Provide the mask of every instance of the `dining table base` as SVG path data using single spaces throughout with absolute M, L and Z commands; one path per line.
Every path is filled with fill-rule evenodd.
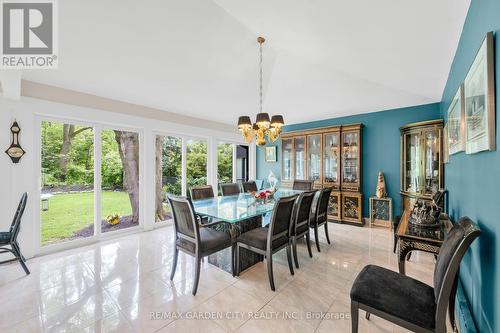
M 231 231 L 226 224 L 221 224 L 217 226 L 218 231 L 233 232 L 233 235 L 238 236 L 243 233 L 256 228 L 262 227 L 262 216 L 258 216 L 234 223 L 233 223 Z M 213 265 L 218 267 L 227 272 L 232 274 L 232 263 L 231 248 L 227 248 L 223 250 L 208 256 L 208 262 Z M 254 265 L 259 262 L 263 261 L 263 256 L 243 248 L 240 248 L 240 270 L 242 271 Z

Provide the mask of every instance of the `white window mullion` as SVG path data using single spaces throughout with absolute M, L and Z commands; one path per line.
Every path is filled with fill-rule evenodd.
M 102 147 L 101 134 L 102 128 L 98 124 L 94 128 L 94 237 L 100 238 L 101 232 L 101 222 L 102 218 L 101 213 L 101 199 L 102 195 L 101 172 Z
M 187 192 L 187 145 L 186 138 L 182 138 L 182 146 L 181 150 L 182 154 L 181 162 L 182 160 L 181 167 L 181 174 L 182 180 L 181 184 L 182 184 L 181 188 L 182 196 L 186 196 Z

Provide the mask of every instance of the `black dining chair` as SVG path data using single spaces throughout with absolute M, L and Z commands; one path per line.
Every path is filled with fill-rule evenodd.
M 191 195 L 191 200 L 196 200 L 214 198 L 214 193 L 213 189 L 211 185 L 202 185 L 200 186 L 195 186 L 191 187 L 190 191 Z
M 202 258 L 227 248 L 231 246 L 231 257 L 234 258 L 232 237 L 226 231 L 217 231 L 211 227 L 225 223 L 229 231 L 232 226 L 229 222 L 220 221 L 211 223 L 200 226 L 196 218 L 192 202 L 189 198 L 170 196 L 169 194 L 168 199 L 172 209 L 175 230 L 174 235 L 174 254 L 170 279 L 173 280 L 176 270 L 178 254 L 181 251 L 195 258 L 195 267 L 192 294 L 196 295 L 199 281 Z M 234 277 L 234 260 L 232 260 L 232 271 Z
M 273 273 L 273 254 L 285 248 L 287 252 L 287 256 L 290 273 L 294 275 L 292 260 L 292 254 L 290 238 L 290 228 L 293 218 L 295 203 L 297 195 L 285 197 L 279 199 L 274 207 L 271 219 L 268 227 L 255 228 L 242 234 L 237 238 L 236 245 L 236 254 L 235 258 L 236 266 L 236 275 L 240 274 L 240 247 L 262 255 L 266 257 L 268 276 L 271 290 L 275 291 L 275 287 Z
M 433 280 L 434 288 L 424 283 L 412 278 L 379 266 L 369 265 L 363 268 L 356 278 L 351 289 L 351 309 L 352 333 L 358 333 L 358 323 L 359 309 L 365 310 L 367 319 L 373 314 L 412 331 L 429 333 L 434 332 L 443 333 L 447 331 L 446 324 L 446 313 L 450 305 L 450 318 L 454 316 L 451 303 L 454 302 L 456 290 L 456 280 L 461 260 L 472 242 L 480 235 L 481 231 L 469 218 L 465 217 L 452 227 L 441 246 L 435 267 Z
M 250 181 L 246 182 L 243 182 L 242 184 L 243 192 L 245 193 L 252 192 L 256 192 L 258 191 L 257 186 L 255 181 Z
M 14 258 L 2 261 L 1 264 L 18 260 L 26 274 L 29 276 L 30 272 L 25 263 L 26 261 L 25 257 L 22 255 L 17 239 L 18 235 L 20 231 L 20 225 L 22 218 L 27 202 L 28 193 L 24 192 L 22 196 L 19 203 L 12 222 L 10 228 L 8 232 L 0 232 L 0 253 L 5 253 L 9 252 L 14 255 Z
M 240 188 L 239 184 L 235 183 L 227 183 L 223 184 L 220 184 L 221 192 L 223 196 L 225 196 L 238 195 L 240 192 Z
M 310 228 L 314 229 L 315 240 L 318 252 L 320 252 L 319 238 L 318 233 L 319 228 L 324 224 L 325 233 L 328 244 L 330 244 L 329 234 L 328 229 L 328 208 L 330 196 L 332 191 L 332 187 L 326 187 L 328 188 L 323 188 L 320 192 L 316 205 L 314 213 L 310 222 Z
M 300 268 L 299 267 L 297 252 L 297 240 L 305 236 L 307 246 L 310 258 L 312 258 L 312 254 L 310 242 L 310 229 L 309 224 L 311 217 L 312 205 L 317 191 L 310 191 L 301 193 L 297 200 L 294 219 L 291 225 L 290 236 L 292 244 L 293 254 L 296 268 Z
M 312 191 L 314 181 L 312 180 L 294 180 L 293 185 L 293 190 L 310 191 Z

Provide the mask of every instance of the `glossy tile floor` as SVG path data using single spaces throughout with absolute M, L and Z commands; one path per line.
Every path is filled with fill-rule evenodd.
M 126 236 L 106 242 L 29 260 L 28 265 L 33 274 L 25 276 L 19 264 L 0 265 L 0 332 L 139 332 L 318 332 L 350 332 L 350 305 L 349 292 L 353 279 L 365 265 L 371 262 L 397 271 L 397 257 L 392 252 L 392 232 L 386 229 L 330 224 L 331 245 L 327 245 L 323 233 L 321 254 L 313 248 L 313 259 L 309 258 L 304 243 L 299 244 L 299 262 L 301 266 L 293 276 L 289 275 L 285 251 L 274 256 L 276 293 L 270 290 L 265 266 L 262 262 L 243 272 L 238 279 L 205 262 L 200 280 L 200 287 L 196 296 L 191 296 L 193 259 L 181 253 L 174 281 L 169 281 L 172 249 L 172 227 Z M 431 285 L 434 264 L 432 255 L 415 252 L 407 266 L 407 274 Z M 369 321 L 360 313 L 360 332 L 403 332 L 406 331 L 373 315 Z

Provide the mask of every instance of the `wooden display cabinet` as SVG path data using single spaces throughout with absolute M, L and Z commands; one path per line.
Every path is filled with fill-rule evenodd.
M 362 198 L 361 187 L 362 173 L 361 166 L 362 146 L 362 124 L 353 124 L 351 125 L 334 126 L 302 131 L 283 133 L 281 157 L 282 161 L 282 187 L 292 187 L 295 179 L 301 180 L 305 179 L 314 181 L 313 188 L 318 189 L 332 186 L 333 190 L 330 199 L 328 214 L 329 219 L 333 221 L 363 224 L 362 211 Z
M 444 187 L 443 146 L 443 129 L 444 123 L 442 119 L 437 120 L 427 121 L 407 125 L 400 128 L 401 134 L 401 192 L 402 211 L 411 208 L 417 199 L 427 200 L 431 200 L 433 193 Z

